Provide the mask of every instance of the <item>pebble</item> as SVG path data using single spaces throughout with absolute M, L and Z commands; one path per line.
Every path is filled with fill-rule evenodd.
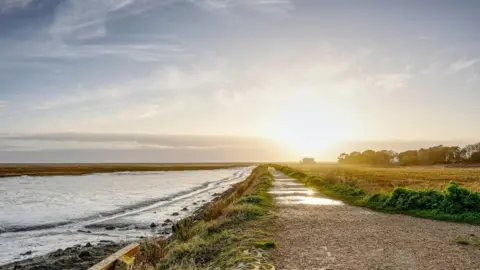
M 88 251 L 84 250 L 83 252 L 82 250 L 78 256 L 80 258 L 86 258 L 92 256 L 92 254 Z
M 30 250 L 24 253 L 19 254 L 22 256 L 31 255 L 32 253 L 32 251 Z

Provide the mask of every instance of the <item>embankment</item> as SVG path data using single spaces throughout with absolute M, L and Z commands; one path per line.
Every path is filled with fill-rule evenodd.
M 266 192 L 271 185 L 272 177 L 266 166 L 258 166 L 245 181 L 236 185 L 217 200 L 209 205 L 192 217 L 182 220 L 173 227 L 173 235 L 169 240 L 159 239 L 149 239 L 143 243 L 137 262 L 136 269 L 273 269 L 268 253 L 269 249 L 275 247 L 275 243 L 271 239 L 270 227 L 275 217 L 275 206 L 271 195 Z

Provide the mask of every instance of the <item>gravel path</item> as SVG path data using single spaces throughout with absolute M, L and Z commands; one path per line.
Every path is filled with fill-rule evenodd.
M 343 203 L 325 198 L 292 179 L 278 172 L 274 172 L 275 182 L 271 192 L 275 195 L 279 208 L 279 217 L 276 222 L 274 238 L 279 247 L 273 252 L 273 259 L 277 269 L 403 269 L 480 269 L 480 226 L 436 221 L 400 215 L 380 213 L 357 207 L 345 205 Z M 467 245 L 456 244 L 455 239 L 460 236 L 471 243 Z

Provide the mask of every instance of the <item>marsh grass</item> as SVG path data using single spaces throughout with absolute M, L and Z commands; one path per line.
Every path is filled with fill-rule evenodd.
M 0 177 L 9 177 L 25 175 L 34 176 L 70 175 L 82 175 L 96 173 L 102 173 L 123 172 L 127 171 L 132 172 L 161 171 L 173 171 L 196 170 L 208 170 L 229 168 L 251 166 L 251 163 L 206 163 L 202 164 L 188 163 L 171 164 L 149 163 L 133 163 L 117 164 L 107 163 L 105 164 L 98 163 L 94 164 L 4 164 L 0 165 Z
M 140 247 L 140 251 L 136 257 L 135 264 L 135 269 L 140 270 L 148 270 L 155 269 L 154 267 L 158 262 L 163 260 L 167 256 L 168 250 L 168 240 L 161 238 L 148 238 L 142 242 Z
M 273 199 L 267 191 L 271 184 L 272 178 L 266 166 L 258 166 L 245 181 L 236 185 L 231 193 L 227 193 L 224 197 L 211 204 L 205 211 L 201 220 L 180 222 L 174 229 L 174 237 L 168 245 L 168 252 L 166 256 L 153 262 L 148 260 L 149 265 L 158 269 L 232 269 L 241 266 L 250 269 L 274 269 L 268 258 L 267 250 L 273 248 L 277 245 L 271 240 L 269 231 L 272 221 L 275 217 Z
M 442 190 L 452 181 L 473 191 L 480 191 L 480 167 L 465 167 L 425 166 L 396 167 L 394 166 L 387 167 L 335 164 L 320 164 L 311 165 L 297 164 L 288 164 L 289 167 L 306 173 L 310 176 L 318 177 L 327 180 L 331 180 L 337 183 L 349 183 L 361 188 L 370 193 L 389 192 L 398 186 L 406 187 L 417 190 L 425 189 Z

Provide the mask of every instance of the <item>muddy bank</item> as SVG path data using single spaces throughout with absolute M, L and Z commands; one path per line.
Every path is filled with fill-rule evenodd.
M 0 269 L 4 270 L 19 269 L 53 270 L 61 270 L 65 269 L 82 270 L 87 269 L 128 244 L 127 242 L 123 242 L 117 243 L 109 241 L 102 241 L 96 245 L 87 244 L 83 246 L 77 245 L 73 247 L 58 250 L 49 254 L 1 266 Z

